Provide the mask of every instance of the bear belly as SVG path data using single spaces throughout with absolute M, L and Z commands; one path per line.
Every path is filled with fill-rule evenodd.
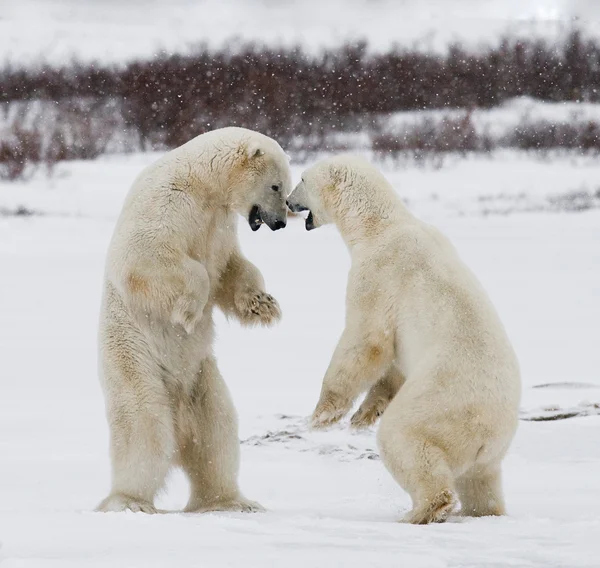
M 212 313 L 213 306 L 210 302 L 205 306 L 203 314 L 193 333 L 189 334 L 180 326 L 148 314 L 132 314 L 116 289 L 109 283 L 105 291 L 100 329 L 100 340 L 104 357 L 124 357 L 137 361 L 148 379 L 152 376 L 159 377 L 170 392 L 188 390 L 195 381 L 203 360 L 211 354 L 214 335 L 214 327 Z

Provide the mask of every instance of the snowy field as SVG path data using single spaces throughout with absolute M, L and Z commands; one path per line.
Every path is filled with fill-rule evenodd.
M 96 371 L 96 331 L 105 251 L 124 196 L 133 178 L 154 156 L 107 157 L 97 161 L 60 164 L 50 179 L 41 175 L 23 183 L 0 184 L 0 543 L 0 562 L 3 568 L 124 567 L 194 566 L 203 567 L 387 566 L 427 567 L 598 567 L 600 524 L 600 194 L 600 164 L 595 160 L 556 155 L 542 161 L 524 154 L 498 153 L 489 158 L 449 158 L 439 170 L 410 164 L 386 172 L 414 212 L 446 232 L 489 291 L 514 342 L 522 367 L 524 388 L 520 429 L 505 463 L 505 492 L 510 515 L 504 518 L 467 519 L 455 517 L 443 525 L 416 527 L 395 522 L 410 506 L 409 498 L 392 480 L 377 457 L 374 432 L 352 434 L 345 425 L 323 433 L 308 432 L 305 421 L 316 403 L 323 374 L 344 322 L 343 296 L 349 259 L 340 238 L 330 226 L 307 234 L 300 219 L 292 219 L 285 231 L 252 233 L 243 221 L 239 221 L 243 250 L 262 269 L 269 289 L 281 302 L 285 318 L 276 329 L 247 331 L 219 317 L 217 349 L 220 365 L 239 411 L 242 446 L 241 486 L 248 497 L 260 501 L 269 512 L 252 515 L 228 513 L 189 515 L 96 514 L 91 511 L 109 489 L 108 434 Z M 181 474 L 174 474 L 158 506 L 175 511 L 186 503 L 187 485 Z M 530 421 L 558 414 L 579 414 L 566 420 Z
M 578 27 L 595 36 L 600 36 L 600 5 L 594 0 L 401 0 L 172 0 L 168 2 L 155 0 L 3 0 L 0 6 L 0 53 L 3 59 L 13 62 L 38 63 L 45 60 L 54 63 L 65 63 L 73 58 L 106 62 L 121 62 L 137 57 L 146 58 L 160 51 L 183 52 L 201 43 L 214 47 L 251 41 L 275 46 L 299 44 L 312 50 L 339 45 L 344 42 L 366 39 L 372 49 L 386 50 L 393 44 L 425 50 L 444 51 L 450 42 L 459 41 L 472 47 L 497 43 L 501 35 L 557 38 L 568 32 L 576 19 Z

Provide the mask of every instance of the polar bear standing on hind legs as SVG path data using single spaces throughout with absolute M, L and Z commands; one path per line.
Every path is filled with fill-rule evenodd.
M 503 327 L 485 291 L 443 234 L 411 215 L 388 182 L 374 167 L 359 157 L 341 156 L 320 162 L 306 171 L 287 201 L 291 211 L 310 210 L 305 224 L 308 230 L 333 221 L 348 246 L 352 260 L 347 289 L 345 327 L 324 378 L 320 397 L 311 421 L 316 428 L 340 421 L 361 393 L 368 390 L 368 394 L 351 421 L 355 428 L 371 424 L 383 413 L 378 433 L 378 443 L 383 463 L 412 499 L 413 509 L 403 520 L 417 524 L 444 521 L 460 498 L 463 514 L 477 516 L 505 514 L 501 480 L 501 462 L 516 431 L 520 396 L 519 364 Z
M 213 353 L 213 310 L 215 306 L 247 325 L 269 325 L 280 318 L 279 305 L 265 290 L 262 275 L 241 253 L 236 235 L 237 213 L 247 218 L 252 230 L 257 230 L 264 221 L 273 231 L 286 226 L 285 198 L 291 187 L 288 159 L 276 141 L 255 132 L 239 128 L 226 128 L 201 135 L 169 153 L 143 171 L 135 181 L 123 207 L 108 251 L 100 327 L 100 375 L 105 395 L 110 434 L 112 485 L 110 493 L 98 506 L 99 511 L 131 510 L 155 513 L 154 500 L 172 466 L 180 466 L 190 479 L 191 495 L 185 511 L 235 510 L 252 512 L 262 507 L 244 497 L 238 489 L 239 449 L 236 414 L 227 388 L 219 373 Z

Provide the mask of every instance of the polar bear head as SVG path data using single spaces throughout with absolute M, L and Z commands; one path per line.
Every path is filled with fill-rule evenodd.
M 286 227 L 287 214 L 286 199 L 291 189 L 291 178 L 289 164 L 289 158 L 276 141 L 259 133 L 236 128 L 244 133 L 241 138 L 239 150 L 239 167 L 235 167 L 229 180 L 231 191 L 233 208 L 241 215 L 247 219 L 252 231 L 257 231 L 264 222 L 273 231 Z
M 310 211 L 306 220 L 306 229 L 310 230 L 331 223 L 336 223 L 339 228 L 373 223 L 386 216 L 395 205 L 396 197 L 392 187 L 375 167 L 362 157 L 349 154 L 342 154 L 319 162 L 303 172 L 301 181 L 288 197 L 287 204 L 291 212 Z

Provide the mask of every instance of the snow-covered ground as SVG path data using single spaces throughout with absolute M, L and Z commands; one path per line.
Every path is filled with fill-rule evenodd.
M 577 26 L 595 36 L 600 36 L 600 8 L 595 0 L 404 0 L 195 0 L 85 0 L 3 0 L 0 9 L 0 51 L 2 58 L 15 62 L 37 63 L 43 60 L 55 63 L 65 63 L 72 59 L 120 62 L 136 57 L 146 58 L 161 50 L 181 52 L 199 43 L 217 47 L 227 43 L 253 42 L 272 45 L 301 45 L 312 50 L 338 45 L 347 41 L 366 39 L 374 50 L 387 49 L 393 44 L 429 50 L 445 50 L 450 42 L 460 41 L 472 47 L 496 43 L 501 35 L 559 37 L 568 32 L 576 18 Z
M 155 156 L 138 155 L 59 165 L 52 178 L 36 177 L 23 184 L 0 184 L 0 564 L 8 568 L 209 566 L 280 566 L 541 567 L 598 567 L 600 525 L 600 349 L 600 207 L 594 196 L 600 182 L 599 162 L 560 155 L 544 161 L 514 153 L 498 153 L 489 158 L 449 159 L 441 170 L 412 165 L 386 172 L 415 213 L 445 230 L 490 292 L 519 353 L 524 379 L 523 421 L 505 464 L 505 487 L 510 517 L 453 520 L 441 526 L 414 527 L 395 523 L 411 503 L 378 461 L 373 432 L 353 434 L 344 426 L 325 433 L 308 432 L 304 421 L 316 402 L 322 376 L 343 325 L 343 296 L 349 260 L 343 244 L 332 227 L 306 233 L 300 219 L 292 219 L 287 229 L 274 234 L 264 228 L 254 235 L 241 220 L 240 231 L 244 251 L 263 271 L 270 291 L 281 301 L 284 321 L 272 330 L 245 330 L 218 317 L 217 355 L 241 417 L 242 459 L 241 483 L 246 494 L 267 506 L 267 513 L 187 515 L 98 514 L 91 511 L 108 490 L 109 468 L 103 401 L 96 377 L 96 328 L 105 250 L 125 192 L 140 168 Z M 174 474 L 158 505 L 175 511 L 185 504 L 188 489 L 181 474 Z M 556 198 L 577 192 L 591 195 L 583 212 L 557 211 Z M 554 412 L 590 414 L 558 421 L 528 421 Z M 11 215 L 22 206 L 38 215 Z

